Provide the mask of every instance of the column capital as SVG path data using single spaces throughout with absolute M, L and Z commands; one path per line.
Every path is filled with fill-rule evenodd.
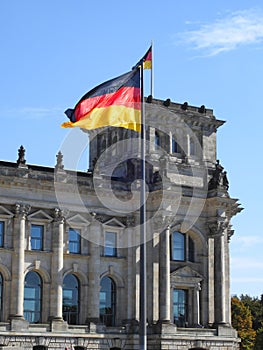
M 26 219 L 27 216 L 31 208 L 31 206 L 27 204 L 20 203 L 16 203 L 15 206 L 15 217 L 19 218 Z
M 216 220 L 216 221 L 209 223 L 208 222 L 208 226 L 210 237 L 220 236 L 224 234 L 224 232 L 228 227 L 228 222 L 224 221 L 222 221 Z

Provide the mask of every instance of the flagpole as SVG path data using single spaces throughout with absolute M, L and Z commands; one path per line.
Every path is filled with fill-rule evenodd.
M 139 330 L 139 350 L 147 350 L 147 326 L 146 324 L 147 320 L 146 289 L 146 224 L 146 202 L 146 192 L 145 188 L 146 184 L 145 179 L 145 128 L 145 116 L 144 93 L 144 75 L 143 73 L 144 69 L 142 60 L 140 67 L 141 89 L 141 176 L 140 201 L 140 301 L 139 299 L 140 306 L 139 311 L 140 315 Z
M 153 98 L 154 95 L 154 86 L 153 73 L 154 75 L 153 66 L 153 41 L 151 41 L 152 58 L 151 67 L 151 84 L 150 93 Z

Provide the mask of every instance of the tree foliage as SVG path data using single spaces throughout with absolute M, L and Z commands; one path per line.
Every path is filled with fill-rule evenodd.
M 250 310 L 249 307 L 244 304 L 239 298 L 233 296 L 231 306 L 232 304 L 232 325 L 238 332 L 238 334 L 241 339 L 241 349 L 244 350 L 253 350 L 254 348 L 256 336 L 256 332 L 252 327 L 252 315 Z

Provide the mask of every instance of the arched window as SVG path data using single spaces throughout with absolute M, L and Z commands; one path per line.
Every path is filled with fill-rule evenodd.
M 1 273 L 0 274 L 0 321 L 1 321 L 3 317 L 2 313 L 3 309 L 3 277 Z
M 171 237 L 171 259 L 177 261 L 189 261 L 194 262 L 195 260 L 195 245 L 194 241 L 187 232 L 186 234 L 180 232 L 174 231 Z
M 77 277 L 72 274 L 68 274 L 64 279 L 63 284 L 63 319 L 69 323 L 67 324 L 78 324 L 79 322 L 79 282 L 77 278 Z
M 37 272 L 31 271 L 32 272 L 28 272 L 25 278 L 24 291 L 24 317 L 28 322 L 33 323 L 39 323 L 41 320 L 42 297 L 42 282 L 41 278 Z
M 177 232 L 173 232 L 172 239 L 172 260 L 183 261 L 185 260 L 185 234 L 181 233 L 176 231 Z
M 115 324 L 116 310 L 116 286 L 113 280 L 110 277 L 104 276 L 101 281 L 100 298 L 100 318 L 101 322 L 107 326 L 114 326 Z

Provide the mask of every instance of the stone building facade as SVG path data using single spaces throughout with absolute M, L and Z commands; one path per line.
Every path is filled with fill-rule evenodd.
M 17 162 L 0 161 L 0 349 L 32 349 L 36 350 L 53 349 L 104 349 L 139 349 L 139 307 L 140 235 L 139 206 L 140 174 L 139 137 L 134 131 L 118 128 L 106 128 L 89 132 L 90 169 L 86 172 L 65 169 L 64 161 L 67 156 L 73 156 L 62 150 L 57 155 L 57 160 L 54 168 L 26 164 L 24 147 L 19 149 Z M 227 175 L 216 156 L 216 131 L 224 122 L 215 118 L 212 110 L 201 107 L 196 107 L 148 98 L 145 104 L 146 118 L 147 246 L 147 317 L 148 349 L 201 350 L 232 350 L 240 348 L 236 332 L 231 326 L 229 257 L 229 244 L 232 233 L 231 218 L 241 210 L 237 199 L 229 197 Z

